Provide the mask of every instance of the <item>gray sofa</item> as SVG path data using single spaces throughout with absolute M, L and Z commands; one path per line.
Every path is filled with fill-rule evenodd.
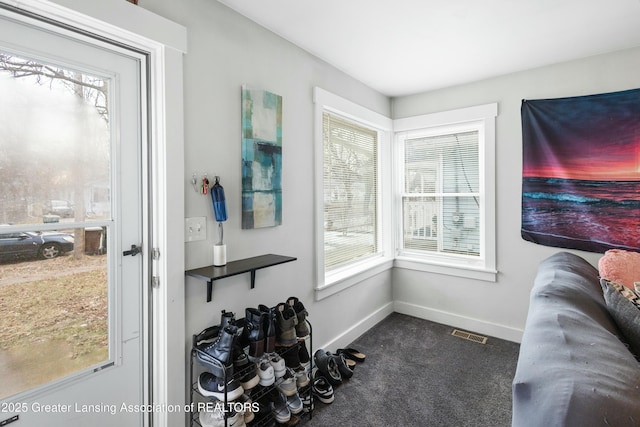
M 546 259 L 540 264 L 530 298 L 530 305 L 512 389 L 513 404 L 512 427 L 544 426 L 609 426 L 613 427 L 640 426 L 640 365 L 623 341 L 622 336 L 607 309 L 596 268 L 580 257 L 567 252 L 560 252 Z

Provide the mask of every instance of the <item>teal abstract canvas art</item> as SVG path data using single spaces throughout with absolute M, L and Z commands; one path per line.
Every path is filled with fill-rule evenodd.
M 282 224 L 282 97 L 264 90 L 253 89 L 243 86 L 242 91 L 242 229 L 250 229 L 276 226 Z

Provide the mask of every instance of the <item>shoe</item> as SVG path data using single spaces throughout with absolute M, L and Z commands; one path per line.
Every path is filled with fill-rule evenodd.
M 308 313 L 303 304 L 297 297 L 291 297 L 286 301 L 293 308 L 297 318 L 297 323 L 295 327 L 296 333 L 297 338 L 304 338 L 310 334 L 310 330 L 306 320 Z
M 302 412 L 303 410 L 303 403 L 298 393 L 294 393 L 293 395 L 289 396 L 286 397 L 287 405 L 289 409 L 292 414 L 298 414 Z
M 295 374 L 297 388 L 299 389 L 306 386 L 310 383 L 309 377 L 305 369 L 301 367 L 299 370 L 294 370 L 294 376 Z
M 199 424 L 203 427 L 225 427 L 225 416 L 224 412 L 220 409 L 219 410 L 217 404 L 214 411 L 200 411 L 198 418 Z
M 287 347 L 278 347 L 278 353 L 284 360 L 286 366 L 293 369 L 299 369 L 301 366 L 299 355 L 298 341 L 292 345 Z
M 249 359 L 244 351 L 240 350 L 240 353 L 234 357 L 234 369 L 235 375 L 240 377 L 240 384 L 245 391 L 253 388 L 258 384 L 260 379 L 256 365 L 252 362 Z
M 225 389 L 226 391 L 226 401 L 232 401 L 243 395 L 244 390 L 238 382 L 237 380 L 233 379 L 229 380 L 225 386 L 224 379 L 215 376 L 208 372 L 203 372 L 198 379 L 198 391 L 204 396 L 209 397 L 213 397 L 221 401 L 225 401 Z
M 214 411 L 200 411 L 198 419 L 199 422 L 202 427 L 245 427 L 244 417 L 239 413 L 231 409 L 225 413 L 223 409 L 224 405 L 220 402 L 216 402 Z M 225 421 L 225 415 L 227 415 L 226 422 Z
M 310 373 L 311 364 L 310 363 L 310 357 L 306 346 L 306 342 L 302 339 L 300 342 L 298 354 L 301 365 L 303 366 L 308 373 Z
M 270 308 L 262 304 L 258 306 L 258 310 L 263 314 L 264 342 L 264 353 L 275 353 L 276 330 L 275 319 L 276 319 L 275 310 L 274 308 Z
M 335 360 L 331 355 L 331 353 L 326 351 L 322 349 L 318 349 L 314 354 L 314 358 L 315 364 L 320 375 L 324 376 L 329 383 L 333 386 L 336 386 L 342 383 L 342 378 L 339 370 Z
M 266 360 L 262 360 L 258 366 L 259 384 L 266 387 L 274 384 L 275 380 L 274 370 L 271 364 Z
M 324 377 L 320 376 L 315 378 L 313 382 L 313 393 L 322 403 L 329 404 L 334 401 L 334 395 L 332 386 L 330 385 Z
M 328 356 L 332 357 L 335 361 L 342 378 L 343 379 L 350 379 L 353 375 L 353 371 L 348 365 L 345 360 L 344 353 L 331 354 L 330 352 L 327 352 Z
M 221 314 L 220 329 L 224 329 L 225 327 L 230 325 L 235 326 L 236 326 L 236 321 L 235 316 L 233 312 L 228 312 L 222 309 Z
M 286 369 L 285 360 L 277 354 L 275 353 L 268 357 L 269 362 L 272 366 L 274 370 L 274 374 L 276 379 L 283 377 L 285 375 Z
M 264 353 L 264 339 L 263 314 L 258 309 L 252 308 L 245 308 L 245 321 L 241 336 L 241 342 L 243 347 L 249 346 L 249 356 L 253 358 L 260 358 Z
M 218 337 L 212 342 L 196 348 L 196 358 L 202 364 L 212 373 L 218 377 L 231 377 L 233 374 L 233 361 L 232 356 L 237 345 L 236 336 L 238 330 L 236 326 L 230 325 L 220 330 Z
M 338 349 L 336 353 L 340 353 L 344 354 L 345 358 L 353 360 L 357 362 L 364 362 L 366 358 L 366 355 L 360 352 L 360 351 L 353 348 L 347 348 L 343 349 Z
M 291 417 L 291 413 L 287 405 L 286 398 L 276 389 L 272 389 L 267 396 L 269 402 L 274 416 L 277 422 L 281 423 L 285 423 L 289 421 Z
M 290 396 L 297 393 L 296 377 L 291 369 L 287 368 L 285 374 L 282 378 L 282 380 L 277 383 L 276 388 L 286 396 Z
M 247 394 L 243 394 L 238 400 L 238 402 L 242 403 L 242 410 L 240 411 L 244 416 L 244 422 L 249 423 L 254 420 L 255 416 L 253 410 L 254 406 L 251 398 Z
M 289 421 L 288 421 L 284 423 L 279 423 L 276 425 L 281 426 L 295 426 L 299 424 L 300 419 L 297 415 L 293 414 L 291 414 Z
M 283 303 L 279 303 L 276 307 L 276 343 L 282 346 L 288 347 L 297 343 L 297 338 L 295 328 L 297 321 L 296 313 L 290 305 Z
M 309 412 L 313 410 L 315 405 L 313 404 L 312 397 L 313 391 L 312 389 L 307 392 L 303 393 L 300 397 L 303 404 L 303 411 L 305 412 Z

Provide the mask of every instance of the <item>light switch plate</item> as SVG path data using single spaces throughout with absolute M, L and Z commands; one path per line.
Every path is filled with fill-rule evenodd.
M 192 217 L 190 218 L 185 218 L 185 242 L 190 242 L 197 241 L 206 240 L 207 235 L 206 228 L 206 217 Z

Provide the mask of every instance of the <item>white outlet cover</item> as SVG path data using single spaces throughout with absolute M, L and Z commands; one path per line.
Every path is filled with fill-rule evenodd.
M 206 240 L 207 235 L 206 228 L 206 217 L 192 217 L 188 218 L 185 218 L 185 242 L 189 242 Z

